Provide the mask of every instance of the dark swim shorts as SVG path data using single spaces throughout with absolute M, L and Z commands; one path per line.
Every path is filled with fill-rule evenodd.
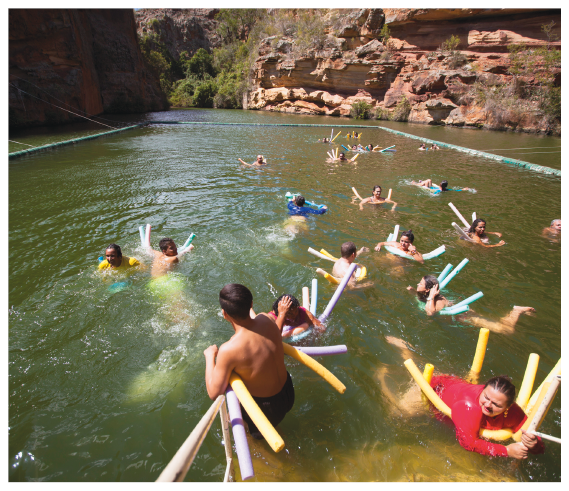
M 287 379 L 281 391 L 275 395 L 270 397 L 257 397 L 253 396 L 253 398 L 272 425 L 275 426 L 283 420 L 287 412 L 291 410 L 294 404 L 295 396 L 292 378 L 287 371 Z M 243 420 L 248 423 L 249 431 L 254 438 L 259 439 L 264 438 L 243 407 L 241 405 Z

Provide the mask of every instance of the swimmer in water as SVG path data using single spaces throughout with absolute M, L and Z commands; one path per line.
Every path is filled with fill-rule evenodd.
M 351 264 L 354 262 L 355 258 L 366 252 L 369 252 L 369 248 L 363 246 L 358 252 L 355 243 L 349 241 L 342 244 L 341 249 L 341 258 L 336 261 L 333 267 L 332 276 L 340 280 L 345 276 Z M 348 287 L 355 288 L 360 288 L 369 286 L 373 283 L 368 283 L 356 285 L 356 272 L 355 270 L 347 285 Z
M 389 246 L 394 247 L 398 249 L 408 255 L 413 259 L 422 264 L 424 263 L 423 257 L 418 251 L 415 246 L 412 245 L 414 241 L 414 235 L 411 230 L 402 232 L 399 242 L 394 241 L 390 241 L 380 242 L 375 246 L 375 251 L 379 252 L 381 250 L 381 246 Z
M 495 245 L 489 245 L 489 237 L 485 234 L 492 234 L 502 238 L 502 234 L 498 232 L 486 232 L 486 221 L 483 219 L 476 219 L 472 224 L 470 228 L 465 230 L 468 236 L 475 242 L 485 247 L 496 247 L 504 245 L 506 241 L 502 240 Z
M 448 181 L 445 180 L 440 183 L 440 185 L 433 184 L 432 179 L 428 179 L 424 180 L 419 180 L 418 182 L 412 181 L 411 184 L 440 192 L 451 191 L 448 187 Z M 465 191 L 470 189 L 467 187 L 465 188 L 452 189 L 452 191 Z
M 426 145 L 425 143 L 422 143 L 420 147 L 419 146 L 418 150 L 425 151 L 427 150 Z
M 561 219 L 555 219 L 551 222 L 550 227 L 543 228 L 542 236 L 550 238 L 555 237 L 561 237 Z
M 154 260 L 152 265 L 151 274 L 153 278 L 156 278 L 164 275 L 173 269 L 173 265 L 179 262 L 177 247 L 172 238 L 164 238 L 160 240 L 159 245 L 160 251 L 150 249 L 150 251 L 154 256 Z M 191 250 L 195 247 L 190 244 L 189 249 Z
M 107 248 L 105 252 L 105 260 L 99 263 L 98 269 L 101 271 L 108 270 L 124 272 L 132 268 L 141 266 L 141 263 L 136 258 L 132 257 L 123 256 L 119 245 L 112 243 Z
M 230 375 L 233 371 L 240 376 L 250 394 L 273 426 L 277 425 L 293 407 L 295 397 L 292 379 L 285 366 L 282 336 L 273 318 L 265 313 L 251 317 L 253 297 L 249 289 L 239 284 L 228 284 L 220 291 L 219 299 L 224 319 L 230 323 L 235 332 L 233 336 L 218 349 L 216 345 L 211 345 L 204 351 L 205 361 L 205 380 L 208 396 L 213 400 L 224 394 L 229 382 Z M 242 410 L 243 419 L 247 422 L 249 431 L 254 438 L 263 439 L 262 435 L 246 411 Z
M 431 150 L 440 150 L 440 147 L 435 143 L 433 143 L 431 147 Z
M 266 159 L 262 156 L 264 155 L 258 155 L 257 158 L 256 162 L 253 164 L 249 164 L 238 158 L 239 161 L 244 165 L 255 167 L 259 167 L 265 165 L 267 165 Z
M 522 314 L 527 314 L 534 313 L 535 309 L 531 307 L 514 306 L 508 314 L 496 322 L 472 315 L 472 310 L 456 316 L 462 321 L 470 323 L 477 327 L 483 327 L 497 333 L 508 334 L 512 334 L 515 330 L 515 326 Z M 417 285 L 417 290 L 408 285 L 407 290 L 416 293 L 420 301 L 424 302 L 427 315 L 431 316 L 438 312 L 444 308 L 450 306 L 450 302 L 445 297 L 440 294 L 440 286 L 437 278 L 432 275 L 425 275 Z
M 521 429 L 527 418 L 526 414 L 515 402 L 515 387 L 509 378 L 503 375 L 491 378 L 484 384 L 472 384 L 455 376 L 442 374 L 433 376 L 430 385 L 441 399 L 451 410 L 451 419 L 456 429 L 457 440 L 463 448 L 483 455 L 509 457 L 517 459 L 526 459 L 529 454 L 543 453 L 545 449 L 542 440 L 538 436 L 522 430 L 521 441 L 506 446 L 484 440 L 480 436 L 480 430 L 485 429 L 494 430 L 509 429 L 514 433 Z M 398 409 L 398 416 L 403 415 L 409 417 L 424 413 L 425 409 L 419 387 L 416 383 L 399 400 L 391 391 L 385 379 L 386 367 L 381 367 L 375 375 L 382 385 L 382 392 L 389 400 L 393 407 Z M 399 348 L 403 359 L 412 359 L 412 353 L 403 340 L 387 335 L 385 341 Z M 443 420 L 449 419 L 436 411 L 437 418 Z
M 272 307 L 272 311 L 265 315 L 271 316 L 275 321 L 284 338 L 300 334 L 313 326 L 320 328 L 325 331 L 324 325 L 317 319 L 313 315 L 310 311 L 301 306 L 298 300 L 292 295 L 285 294 L 276 299 Z
M 338 160 L 341 161 L 347 161 L 348 159 L 346 158 L 344 153 L 343 152 L 339 154 Z
M 381 198 L 381 193 L 382 189 L 380 185 L 376 185 L 373 189 L 371 197 L 362 200 L 359 205 L 360 210 L 363 210 L 363 204 L 367 203 L 372 204 L 393 203 L 392 212 L 398 204 L 390 199 L 385 198 Z

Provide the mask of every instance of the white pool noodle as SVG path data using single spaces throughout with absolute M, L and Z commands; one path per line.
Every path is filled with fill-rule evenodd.
M 387 200 L 390 200 L 392 195 L 392 189 L 390 188 L 388 193 Z
M 317 302 L 318 294 L 318 283 L 316 278 L 315 277 L 312 281 L 312 295 L 310 305 L 310 312 L 314 315 L 316 315 Z
M 242 415 L 239 401 L 234 391 L 229 386 L 226 391 L 226 399 L 231 422 L 233 435 L 242 479 L 245 480 L 249 479 L 255 475 L 253 468 L 250 452 L 247 441 L 246 432 L 243 423 Z
M 451 280 L 456 276 L 469 261 L 467 258 L 464 258 L 459 265 L 440 283 L 439 288 L 441 290 L 446 287 Z
M 475 221 L 477 217 L 476 216 L 476 212 L 473 212 L 472 215 L 472 222 L 473 222 Z
M 342 279 L 328 305 L 324 311 L 319 318 L 320 322 L 325 322 L 335 306 L 351 277 L 355 270 L 358 265 L 356 263 L 352 263 L 348 269 L 345 275 Z
M 145 239 L 144 226 L 139 226 L 139 230 L 141 242 L 141 245 L 144 246 L 145 244 Z
M 347 352 L 347 345 L 338 345 L 336 346 L 310 347 L 300 347 L 296 346 L 295 348 L 300 351 L 310 356 L 324 356 L 329 355 L 342 354 Z
M 335 260 L 317 251 L 310 247 L 309 246 L 308 251 L 310 253 L 320 258 L 325 259 L 329 261 L 336 262 Z
M 307 310 L 310 310 L 309 292 L 309 288 L 307 287 L 303 287 L 302 290 L 303 303 L 303 307 Z
M 331 130 L 331 135 L 330 140 L 332 140 L 333 136 L 333 127 Z
M 392 240 L 395 241 L 399 240 L 398 239 L 399 229 L 399 225 L 397 224 L 394 229 L 393 236 Z
M 448 204 L 449 206 L 455 213 L 465 226 L 465 227 L 470 228 L 470 225 L 465 219 L 462 215 L 452 203 L 453 202 L 449 202 Z
M 428 253 L 424 254 L 423 255 L 423 259 L 426 260 L 436 257 L 437 257 L 447 251 L 445 245 L 443 245 Z
M 150 247 L 151 226 L 150 224 L 149 224 L 147 224 L 146 228 L 145 245 L 148 247 Z
M 334 159 L 334 158 L 333 154 L 329 151 L 327 153 L 330 158 L 333 159 Z
M 459 234 L 466 240 L 470 242 L 474 242 L 463 229 L 454 222 L 452 222 L 452 225 Z

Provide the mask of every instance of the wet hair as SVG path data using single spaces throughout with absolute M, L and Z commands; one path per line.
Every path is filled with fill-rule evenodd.
M 470 233 L 474 233 L 476 228 L 478 224 L 482 222 L 486 224 L 486 220 L 479 218 L 475 220 L 474 221 L 468 231 Z
M 375 192 L 375 191 L 378 187 L 381 193 L 382 189 L 381 186 L 377 185 L 376 184 L 373 188 L 372 193 Z
M 410 229 L 407 231 L 402 232 L 401 237 L 405 236 L 408 237 L 410 243 L 412 244 L 414 241 L 414 234 L 413 234 L 411 229 Z
M 345 158 L 345 154 L 343 152 L 338 155 L 340 156 L 344 156 Z
M 357 148 L 357 145 L 353 144 L 355 145 L 352 145 L 352 149 L 355 148 Z
M 560 219 L 556 219 L 552 220 L 550 227 L 551 226 L 552 226 L 556 223 L 554 222 L 559 222 L 562 220 Z
M 298 195 L 294 197 L 294 202 L 297 206 L 302 207 L 305 203 L 305 199 L 302 195 Z
M 448 181 L 445 180 L 441 182 L 440 185 L 442 191 L 448 191 L 447 186 L 448 188 Z
M 422 278 L 425 282 L 425 287 L 430 291 L 434 286 L 439 285 L 438 279 L 436 276 L 432 275 L 427 275 Z M 425 302 L 426 302 L 426 298 L 428 294 L 428 292 L 418 292 L 419 298 Z M 421 297 L 426 297 L 424 298 Z
M 279 312 L 278 311 L 278 305 L 281 299 L 285 298 L 283 297 L 288 297 L 291 301 L 291 307 L 293 307 L 300 308 L 300 304 L 298 300 L 294 296 L 287 294 L 283 294 L 274 301 L 272 308 L 273 312 L 278 316 Z
M 341 247 L 341 254 L 342 258 L 348 258 L 357 251 L 356 246 L 353 242 L 349 241 L 344 243 L 343 243 Z
M 174 240 L 170 238 L 162 238 L 159 243 L 159 247 L 161 251 L 165 251 L 170 243 L 175 244 Z
M 485 384 L 483 388 L 490 387 L 505 395 L 507 399 L 507 406 L 509 407 L 514 402 L 515 398 L 516 391 L 515 387 L 508 376 L 504 375 L 500 375 L 489 379 Z
M 117 257 L 122 257 L 122 253 L 121 248 L 120 246 L 114 243 L 111 243 L 106 249 L 106 250 L 111 249 L 117 252 Z
M 371 144 L 369 145 L 370 151 L 373 150 L 374 146 L 375 145 Z
M 230 316 L 236 319 L 246 319 L 250 317 L 250 309 L 252 306 L 253 297 L 251 291 L 243 285 L 239 284 L 226 284 L 219 293 L 219 300 L 221 308 Z

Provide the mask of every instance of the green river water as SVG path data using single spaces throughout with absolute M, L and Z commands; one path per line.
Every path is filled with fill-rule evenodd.
M 301 289 L 318 276 L 320 315 L 336 288 L 314 272 L 318 266 L 331 271 L 332 265 L 307 253 L 308 246 L 338 255 L 341 243 L 350 240 L 373 249 L 358 260 L 367 267 L 373 287 L 344 293 L 329 319 L 327 331 L 304 339 L 299 345 L 347 345 L 349 353 L 317 359 L 348 386 L 342 396 L 311 370 L 287 357 L 296 392 L 295 406 L 278 428 L 285 441 L 285 450 L 275 455 L 264 442 L 250 441 L 257 481 L 561 481 L 561 446 L 546 441 L 546 453 L 521 462 L 469 453 L 458 445 L 453 430 L 427 413 L 404 419 L 377 379 L 381 371 L 388 389 L 399 398 L 413 383 L 398 349 L 385 341 L 390 335 L 410 343 L 415 364 L 434 363 L 436 372 L 467 375 L 476 346 L 479 329 L 450 316 L 426 316 L 406 287 L 467 257 L 470 262 L 443 293 L 452 299 L 465 298 L 480 290 L 485 295 L 472 306 L 479 316 L 496 321 L 516 305 L 533 306 L 537 314 L 520 318 L 513 335 L 491 333 L 480 380 L 507 373 L 519 388 L 531 352 L 541 356 L 535 388 L 561 357 L 561 244 L 542 237 L 542 229 L 561 214 L 561 179 L 450 150 L 418 152 L 419 142 L 376 129 L 363 129 L 363 144 L 397 145 L 395 154 L 360 154 L 356 165 L 326 163 L 327 146 L 315 141 L 330 134 L 330 128 L 226 126 L 155 125 L 9 161 L 9 480 L 16 481 L 154 481 L 211 404 L 205 389 L 203 349 L 224 343 L 233 333 L 221 316 L 217 293 L 228 282 L 244 283 L 253 291 L 255 311 L 268 311 L 277 295 L 287 292 L 301 298 Z M 151 263 L 140 246 L 138 226 L 152 223 L 152 246 L 162 237 L 172 237 L 180 246 L 193 231 L 195 250 L 181 261 L 177 269 L 184 281 L 183 296 L 174 301 L 156 296 L 147 287 L 150 269 L 134 274 L 130 288 L 113 294 L 107 289 L 111 281 L 96 274 L 97 260 L 110 242 L 120 243 L 124 254 Z M 561 167 L 560 138 L 366 121 L 425 137 L 557 168 Z M 221 110 L 180 110 L 114 119 L 133 122 L 156 120 L 350 125 L 354 120 Z M 217 418 L 187 476 L 187 481 L 222 481 L 226 466 L 220 424 Z M 417 250 L 426 253 L 444 244 L 447 252 L 423 265 L 372 251 L 377 242 L 386 238 L 396 224 L 414 231 Z M 487 230 L 501 232 L 507 245 L 490 250 L 458 240 L 450 222 L 459 222 L 447 204 L 451 200 L 467 218 L 474 212 L 487 220 Z M 103 131 L 102 126 L 78 125 L 13 132 L 9 139 L 37 146 Z M 329 213 L 311 218 L 295 233 L 285 230 L 287 191 L 303 193 L 309 201 L 328 204 Z M 353 185 L 366 198 L 375 183 L 392 192 L 398 208 L 368 206 L 362 211 L 351 201 Z M 477 190 L 433 196 L 408 182 L 427 178 Z M 556 436 L 561 434 L 560 392 L 540 430 Z M 240 167 L 237 157 L 252 163 L 261 152 L 270 164 L 262 170 Z M 10 152 L 26 148 L 10 142 Z M 346 143 L 344 128 L 336 142 Z

